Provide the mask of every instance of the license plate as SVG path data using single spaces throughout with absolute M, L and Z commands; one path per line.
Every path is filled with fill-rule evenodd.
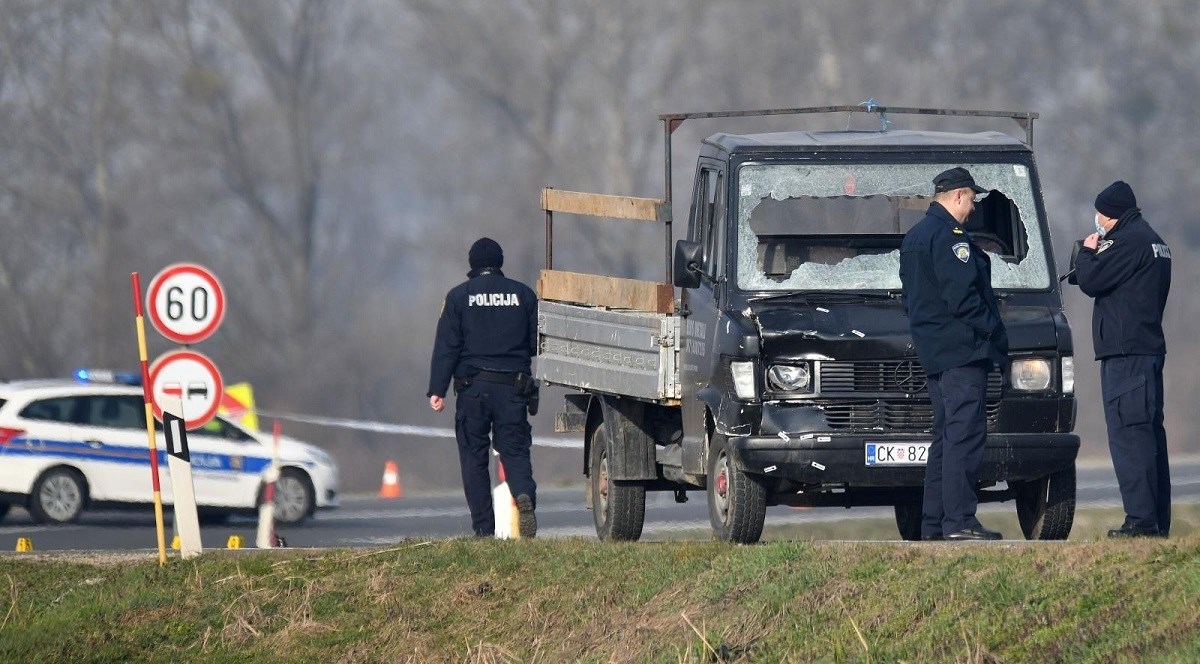
M 910 442 L 906 443 L 865 443 L 865 462 L 867 466 L 896 465 L 925 465 L 927 462 L 930 443 L 924 442 Z

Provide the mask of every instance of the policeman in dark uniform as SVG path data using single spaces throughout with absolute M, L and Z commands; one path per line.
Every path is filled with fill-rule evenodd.
M 1126 515 L 1123 525 L 1108 532 L 1109 537 L 1168 536 L 1171 516 L 1170 485 L 1166 435 L 1163 423 L 1165 341 L 1161 322 L 1171 282 L 1171 250 L 1142 216 L 1131 187 L 1119 180 L 1102 191 L 1095 200 L 1097 232 L 1086 237 L 1076 259 L 1073 280 L 1094 302 L 1092 333 L 1096 357 L 1101 363 L 1101 383 L 1110 449 Z
M 1001 540 L 1002 534 L 984 527 L 976 517 L 978 471 L 986 440 L 986 377 L 993 364 L 1004 368 L 1007 364 L 1008 340 L 991 284 L 990 258 L 973 243 L 963 225 L 974 207 L 975 196 L 988 191 L 978 186 L 966 169 L 957 166 L 934 177 L 935 194 L 926 216 L 907 233 L 901 245 L 900 272 L 906 308 L 917 353 L 926 375 L 933 410 L 932 437 L 924 481 L 922 540 Z
M 478 536 L 493 536 L 495 528 L 489 469 L 489 446 L 495 445 L 518 507 L 520 536 L 536 536 L 536 490 L 530 461 L 531 429 L 526 415 L 537 387 L 531 377 L 531 357 L 536 353 L 537 305 L 535 293 L 523 283 L 505 277 L 501 271 L 503 256 L 500 244 L 486 237 L 475 242 L 469 250 L 470 278 L 450 291 L 445 299 L 432 355 L 428 395 L 431 408 L 439 413 L 444 407 L 444 397 L 452 377 L 457 395 L 456 432 L 465 494 L 472 517 L 473 532 Z

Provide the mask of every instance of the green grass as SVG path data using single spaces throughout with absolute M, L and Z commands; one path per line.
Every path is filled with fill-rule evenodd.
M 608 545 L 585 539 L 510 542 L 463 540 L 406 543 L 389 549 L 338 551 L 211 552 L 192 562 L 173 559 L 162 569 L 150 554 L 124 562 L 89 564 L 63 556 L 0 556 L 0 662 L 219 661 L 609 662 L 814 661 L 915 662 L 1200 661 L 1200 542 L 1194 506 L 1180 514 L 1192 530 L 1170 540 L 1110 541 L 1094 538 L 1064 543 L 931 544 L 774 541 L 750 547 L 700 541 Z

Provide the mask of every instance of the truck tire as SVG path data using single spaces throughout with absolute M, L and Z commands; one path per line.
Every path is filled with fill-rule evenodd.
M 1073 466 L 1045 477 L 1018 484 L 1014 487 L 1017 516 L 1024 536 L 1029 540 L 1066 540 L 1073 525 L 1076 491 L 1076 472 Z
M 730 464 L 729 450 L 726 437 L 714 432 L 711 437 L 707 483 L 707 492 L 710 520 L 715 537 L 721 540 L 746 544 L 755 543 L 760 539 L 765 521 L 766 499 L 766 488 L 749 475 Z
M 29 511 L 38 523 L 62 524 L 74 522 L 82 512 L 87 502 L 86 484 L 81 474 L 73 468 L 57 467 L 44 472 L 35 483 L 29 501 Z
M 646 498 L 644 485 L 640 482 L 611 480 L 609 474 L 607 439 L 602 425 L 597 425 L 591 433 L 589 468 L 589 480 L 593 497 L 593 518 L 598 538 L 602 541 L 637 541 L 641 536 L 644 523 Z
M 921 541 L 922 509 L 921 503 L 903 502 L 894 506 L 897 528 L 903 540 L 910 541 Z

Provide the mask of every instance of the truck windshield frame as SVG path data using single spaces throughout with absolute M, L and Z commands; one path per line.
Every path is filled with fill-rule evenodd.
M 1032 162 L 1019 154 L 989 155 L 993 158 L 963 160 L 964 152 L 917 160 L 747 160 L 737 165 L 730 192 L 737 197 L 732 227 L 734 284 L 743 292 L 830 291 L 900 291 L 899 248 L 905 232 L 923 218 L 932 200 L 934 175 L 959 165 L 970 170 L 978 184 L 990 191 L 977 197 L 976 209 L 965 225 L 972 241 L 991 256 L 993 287 L 999 291 L 1045 291 L 1054 283 L 1046 233 Z

